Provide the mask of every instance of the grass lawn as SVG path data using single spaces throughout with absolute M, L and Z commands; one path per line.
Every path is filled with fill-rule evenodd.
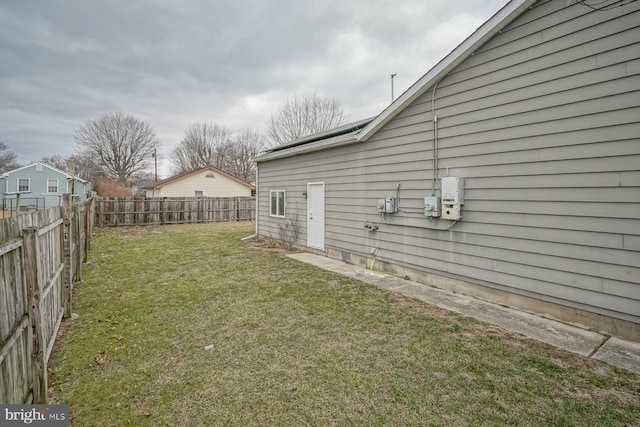
M 515 335 L 469 319 L 285 257 L 283 253 L 242 242 L 239 238 L 253 233 L 253 222 L 98 230 L 83 277 L 74 294 L 74 311 L 81 317 L 64 323 L 64 331 L 55 347 L 49 394 L 54 402 L 70 404 L 73 426 L 224 426 L 268 425 L 297 426 L 358 425 L 437 426 L 520 425 L 603 426 L 640 425 L 640 376 Z

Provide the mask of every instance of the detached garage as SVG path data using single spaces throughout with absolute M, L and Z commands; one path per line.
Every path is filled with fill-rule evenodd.
M 146 197 L 248 197 L 253 195 L 255 190 L 255 186 L 212 166 L 207 166 L 202 168 L 187 172 L 153 183 L 153 182 L 144 187 L 146 195 Z
M 278 238 L 279 225 L 300 230 L 294 236 L 296 244 L 311 251 L 441 287 L 473 295 L 640 341 L 640 2 L 610 0 L 605 2 L 512 0 L 378 116 L 278 146 L 257 157 L 258 235 Z

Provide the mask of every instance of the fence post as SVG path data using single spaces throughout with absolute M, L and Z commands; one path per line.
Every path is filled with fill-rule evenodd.
M 116 197 L 114 199 L 114 206 L 115 224 L 116 228 L 119 224 L 119 213 L 118 215 L 120 208 L 119 199 L 120 198 Z
M 28 227 L 23 230 L 23 259 L 24 275 L 27 287 L 27 293 L 29 301 L 29 310 L 28 315 L 33 345 L 31 357 L 31 362 L 33 378 L 33 404 L 45 404 L 47 400 L 47 373 L 46 350 L 47 344 L 44 332 L 44 315 L 41 307 L 42 289 L 42 285 L 39 280 L 38 265 L 39 255 L 37 227 Z
M 88 202 L 83 202 L 84 209 L 83 222 L 84 241 L 83 242 L 83 253 L 82 262 L 85 263 L 87 262 L 89 246 L 90 234 L 89 224 L 90 212 L 90 202 L 86 201 Z
M 82 239 L 81 209 L 82 205 L 78 203 L 72 204 L 72 217 L 73 231 L 72 231 L 74 254 L 74 259 L 73 263 L 75 271 L 74 272 L 74 282 L 81 282 L 82 278 L 81 272 L 81 268 L 83 260 L 83 247 L 84 245 Z
M 166 197 L 163 197 L 160 201 L 160 215 L 161 219 L 160 221 L 161 225 L 164 225 L 165 223 L 165 203 Z
M 90 227 L 89 225 L 90 236 L 88 240 L 88 249 L 91 250 L 91 238 L 95 225 L 96 196 L 92 196 L 90 206 Z
M 71 216 L 73 208 L 71 194 L 63 194 L 63 204 L 62 208 L 63 220 L 63 258 L 64 268 L 63 272 L 64 280 L 64 298 L 63 302 L 64 306 L 64 313 L 63 317 L 66 319 L 71 317 L 72 307 L 73 273 L 73 269 L 71 251 L 73 243 Z
M 104 227 L 105 225 L 104 207 L 105 203 L 106 203 L 104 199 L 102 199 L 97 203 L 96 204 L 95 215 L 95 219 L 98 227 Z

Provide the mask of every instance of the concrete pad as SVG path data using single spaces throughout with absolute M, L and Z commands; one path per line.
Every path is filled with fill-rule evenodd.
M 640 343 L 638 342 L 627 341 L 616 337 L 611 337 L 593 356 L 594 358 L 615 366 L 623 368 L 636 373 L 640 374 Z
M 297 253 L 288 256 L 297 260 L 315 265 L 321 268 L 351 277 L 400 294 L 488 323 L 497 325 L 507 330 L 525 335 L 530 338 L 588 357 L 595 353 L 597 358 L 611 364 L 636 372 L 640 372 L 640 343 L 629 342 L 614 337 L 607 341 L 607 336 L 595 332 L 475 298 L 377 272 L 373 272 L 362 267 L 310 253 Z
M 405 288 L 397 289 L 399 293 L 475 319 L 484 322 L 496 325 L 513 332 L 519 333 L 528 337 L 587 357 L 592 353 L 605 341 L 606 337 L 600 334 L 529 313 L 502 306 L 464 295 L 412 283 Z

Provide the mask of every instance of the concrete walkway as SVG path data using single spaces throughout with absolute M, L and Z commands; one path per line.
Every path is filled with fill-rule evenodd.
M 288 255 L 290 258 L 369 283 L 378 287 L 398 293 L 481 321 L 499 326 L 507 330 L 519 333 L 536 340 L 559 347 L 580 355 L 601 360 L 612 365 L 640 374 L 640 343 L 627 341 L 521 311 L 460 294 L 451 292 L 381 273 L 371 271 L 358 266 L 310 253 L 298 253 Z

